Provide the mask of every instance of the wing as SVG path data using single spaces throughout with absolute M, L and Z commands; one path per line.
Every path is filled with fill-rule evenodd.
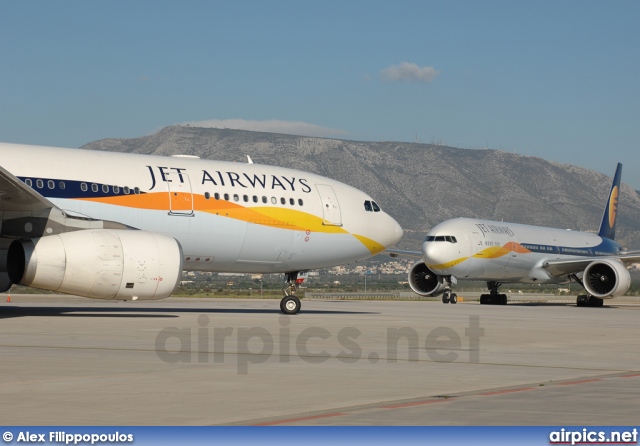
M 0 167 L 0 237 L 8 237 L 3 241 L 23 237 L 32 238 L 55 234 L 82 229 L 108 228 L 113 229 L 135 229 L 116 222 L 104 221 L 81 217 L 70 216 L 47 199 L 4 168 Z
M 627 266 L 631 264 L 640 262 L 640 253 L 636 252 L 632 252 L 623 254 L 611 256 L 604 256 L 565 260 L 557 259 L 545 261 L 541 266 L 554 277 L 559 277 L 580 272 L 584 270 L 589 264 L 595 261 L 608 259 L 619 260 Z
M 55 207 L 52 203 L 6 170 L 0 166 L 0 212 L 22 212 L 45 211 Z
M 391 257 L 396 257 L 403 256 L 421 258 L 423 257 L 422 252 L 418 251 L 401 250 L 397 249 L 388 249 L 385 251 L 389 253 Z

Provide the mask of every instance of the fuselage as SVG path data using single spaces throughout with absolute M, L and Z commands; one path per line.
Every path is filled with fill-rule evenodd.
M 309 270 L 357 261 L 371 256 L 396 243 L 402 237 L 402 230 L 396 221 L 378 207 L 369 195 L 343 183 L 310 173 L 267 165 L 236 163 L 180 157 L 168 157 L 71 149 L 0 144 L 1 166 L 69 215 L 118 222 L 133 228 L 169 235 L 179 241 L 184 254 L 184 268 L 188 270 L 261 273 Z
M 555 259 L 574 259 L 615 255 L 620 253 L 620 245 L 613 241 L 591 233 L 511 223 L 465 218 L 458 218 L 445 221 L 435 226 L 428 232 L 422 247 L 423 259 L 430 270 L 439 275 L 452 275 L 459 279 L 488 281 L 536 283 L 548 283 L 560 280 L 550 276 L 542 266 L 545 261 Z

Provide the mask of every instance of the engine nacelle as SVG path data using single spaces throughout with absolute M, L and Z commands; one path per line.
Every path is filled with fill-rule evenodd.
M 181 246 L 175 239 L 160 234 L 134 230 L 95 229 L 64 233 L 30 240 L 14 241 L 9 248 L 7 263 L 9 276 L 12 282 L 36 288 L 93 298 L 127 300 L 167 298 L 175 289 L 181 277 L 183 257 Z
M 630 275 L 627 269 L 619 260 L 607 259 L 591 262 L 584 271 L 583 282 L 585 289 L 593 296 L 599 298 L 612 298 L 624 295 L 628 291 L 631 281 Z
M 412 266 L 408 275 L 408 279 L 411 289 L 420 296 L 436 296 L 442 293 L 445 288 L 443 277 L 432 272 L 423 261 L 419 261 Z

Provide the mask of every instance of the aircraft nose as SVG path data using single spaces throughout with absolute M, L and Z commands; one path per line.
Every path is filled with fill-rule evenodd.
M 431 242 L 423 242 L 422 248 L 423 258 L 426 264 L 438 264 L 442 263 L 442 250 L 438 248 L 438 244 Z
M 390 227 L 388 231 L 388 241 L 384 246 L 389 247 L 395 245 L 403 236 L 404 232 L 402 228 L 397 221 L 390 216 L 388 216 L 390 223 Z
M 385 220 L 381 221 L 376 230 L 378 237 L 379 243 L 383 245 L 383 249 L 388 248 L 396 244 L 403 236 L 404 232 L 402 228 L 397 221 L 387 214 L 384 215 Z
M 392 244 L 389 246 L 391 246 L 398 242 L 403 236 L 404 232 L 402 228 L 396 220 L 392 218 L 392 220 L 394 227 L 394 240 Z

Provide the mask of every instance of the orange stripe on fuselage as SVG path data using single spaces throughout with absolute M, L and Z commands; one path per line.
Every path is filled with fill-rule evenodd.
M 494 259 L 502 257 L 512 252 L 523 254 L 525 254 L 533 252 L 516 242 L 509 242 L 502 246 L 490 247 L 482 250 L 470 257 L 462 257 L 442 264 L 434 265 L 426 265 L 430 268 L 435 269 L 448 269 L 457 265 L 465 261 L 470 258 L 490 259 Z
M 341 227 L 333 225 L 324 225 L 322 218 L 299 210 L 268 206 L 245 207 L 240 204 L 224 200 L 207 199 L 201 195 L 193 195 L 185 193 L 176 193 L 172 198 L 173 204 L 179 203 L 180 207 L 173 210 L 179 211 L 190 210 L 190 203 L 193 199 L 193 210 L 231 218 L 246 222 L 285 229 L 329 233 L 349 233 Z M 169 197 L 168 193 L 160 192 L 156 193 L 135 194 L 96 198 L 77 198 L 79 200 L 138 209 L 168 211 L 170 207 Z M 371 250 L 375 243 L 363 243 Z

